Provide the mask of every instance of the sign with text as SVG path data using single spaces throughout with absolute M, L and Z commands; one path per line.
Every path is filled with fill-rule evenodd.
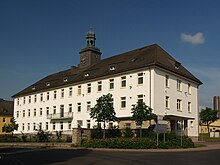
M 158 133 L 167 133 L 167 124 L 156 124 L 155 128 L 154 129 L 155 132 Z

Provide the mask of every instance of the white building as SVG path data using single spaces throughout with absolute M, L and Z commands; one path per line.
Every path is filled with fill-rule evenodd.
M 132 104 L 135 104 L 141 98 L 148 106 L 152 107 L 155 114 L 163 116 L 165 120 L 169 121 L 170 129 L 178 132 L 180 129 L 180 121 L 184 121 L 184 125 L 185 133 L 192 137 L 198 137 L 198 88 L 202 83 L 178 62 L 159 46 L 155 44 L 107 58 L 101 60 L 101 53 L 99 49 L 95 47 L 95 34 L 91 29 L 87 34 L 86 38 L 87 44 L 86 48 L 82 49 L 80 53 L 80 64 L 76 67 L 71 68 L 48 76 L 30 86 L 13 96 L 14 100 L 14 115 L 15 119 L 19 125 L 19 129 L 14 133 L 33 133 L 41 126 L 44 130 L 55 131 L 61 130 L 67 132 L 74 128 L 79 124 L 84 128 L 92 128 L 96 123 L 90 118 L 89 113 L 90 108 L 96 104 L 96 99 L 104 94 L 111 93 L 114 99 L 114 106 L 117 117 L 121 119 L 120 127 L 134 125 L 131 121 L 131 112 Z

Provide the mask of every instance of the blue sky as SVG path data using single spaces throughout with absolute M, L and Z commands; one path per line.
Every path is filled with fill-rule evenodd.
M 158 44 L 202 81 L 204 83 L 200 88 L 200 106 L 212 106 L 212 97 L 215 95 L 220 95 L 220 67 L 219 63 L 220 59 L 219 31 L 220 27 L 220 1 L 214 0 L 181 0 L 110 0 L 106 1 L 100 0 L 30 0 L 0 0 L 0 97 L 6 99 L 11 99 L 11 96 L 15 94 L 38 80 L 48 75 L 68 68 L 79 63 L 79 52 L 81 48 L 85 47 L 85 35 L 91 25 L 96 33 L 96 45 L 102 52 L 102 58 L 104 58 L 115 55 L 151 44 Z

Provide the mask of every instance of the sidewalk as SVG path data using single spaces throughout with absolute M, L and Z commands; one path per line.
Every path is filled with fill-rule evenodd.
M 14 148 L 47 148 L 54 149 L 52 148 L 59 149 L 65 149 L 82 150 L 101 151 L 108 151 L 115 152 L 113 151 L 122 152 L 178 152 L 199 151 L 214 150 L 219 149 L 220 151 L 220 142 L 197 142 L 197 144 L 202 144 L 206 146 L 204 147 L 193 148 L 189 148 L 183 149 L 184 148 L 178 149 L 117 149 L 99 148 L 91 148 L 75 147 L 71 147 L 71 143 L 0 143 L 0 149 L 3 148 L 9 148 L 7 147 Z

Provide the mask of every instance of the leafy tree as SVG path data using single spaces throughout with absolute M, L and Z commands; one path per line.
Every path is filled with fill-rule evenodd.
M 96 120 L 98 123 L 103 122 L 104 124 L 103 138 L 105 138 L 105 133 L 106 123 L 110 122 L 110 121 L 114 122 L 118 120 L 116 116 L 116 114 L 113 105 L 113 101 L 112 94 L 108 94 L 100 97 L 95 101 L 97 101 L 96 105 L 92 108 L 91 108 L 90 112 L 90 116 L 91 118 Z
M 14 119 L 15 118 L 12 118 L 11 121 L 11 123 L 7 124 L 6 123 L 3 127 L 3 132 L 4 132 L 8 133 L 13 132 L 13 131 L 18 129 L 18 123 L 17 125 Z
M 214 110 L 208 107 L 205 108 L 207 109 L 202 109 L 200 113 L 200 120 L 202 123 L 207 125 L 208 133 L 209 131 L 209 125 L 214 122 L 218 119 L 217 115 L 218 111 L 216 110 Z
M 145 104 L 143 101 L 138 101 L 135 105 L 131 105 L 133 106 L 131 110 L 132 110 L 132 119 L 135 120 L 136 124 L 140 126 L 141 126 L 140 129 L 140 137 L 142 137 L 142 125 L 144 121 L 150 120 L 154 119 L 155 121 L 157 117 L 156 114 L 152 113 L 152 111 L 153 109 Z

